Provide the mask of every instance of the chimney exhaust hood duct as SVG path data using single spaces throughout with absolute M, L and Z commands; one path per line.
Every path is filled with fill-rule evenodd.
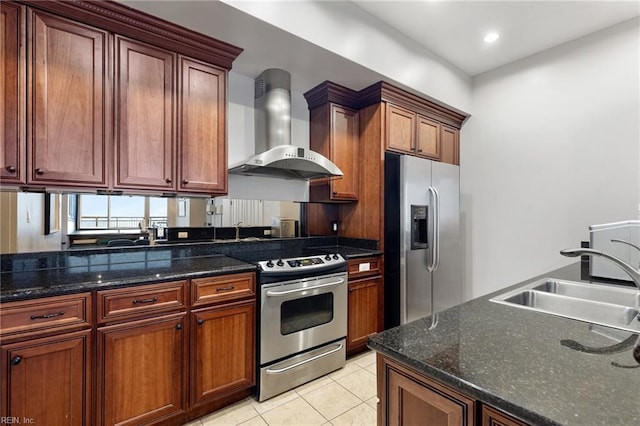
M 342 171 L 333 163 L 325 157 L 311 150 L 291 145 L 291 102 L 290 85 L 291 77 L 289 72 L 279 69 L 266 69 L 255 79 L 255 155 L 229 169 L 229 173 L 247 175 L 255 175 L 305 180 L 318 178 L 337 177 L 343 176 Z

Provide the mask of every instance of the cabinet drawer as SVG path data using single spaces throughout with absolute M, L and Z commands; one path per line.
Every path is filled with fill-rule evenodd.
M 3 339 L 10 336 L 31 337 L 35 335 L 53 332 L 67 331 L 90 326 L 91 311 L 90 292 L 64 296 L 60 296 L 5 303 L 1 305 L 0 316 L 0 334 Z
M 253 296 L 255 295 L 255 273 L 243 273 L 241 274 L 228 275 L 194 279 L 193 278 L 191 290 L 193 306 L 199 306 L 222 302 Z
M 348 261 L 348 276 L 350 280 L 360 278 L 371 276 L 380 275 L 381 273 L 381 256 L 374 257 L 361 258 L 357 259 L 352 259 Z
M 102 291 L 97 292 L 97 306 L 98 322 L 103 323 L 118 320 L 144 316 L 157 313 L 178 310 L 185 307 L 184 293 L 186 281 L 179 281 Z

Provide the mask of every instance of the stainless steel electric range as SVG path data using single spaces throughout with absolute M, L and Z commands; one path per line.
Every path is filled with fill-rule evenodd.
M 343 367 L 346 359 L 347 309 L 347 262 L 340 254 L 311 249 L 304 250 L 268 251 L 237 253 L 231 256 L 258 265 L 259 300 L 258 331 L 258 400 L 262 401 Z

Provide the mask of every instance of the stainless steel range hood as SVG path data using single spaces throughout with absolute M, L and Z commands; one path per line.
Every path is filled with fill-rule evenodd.
M 291 145 L 291 113 L 290 86 L 291 76 L 287 71 L 279 69 L 266 69 L 255 79 L 255 155 L 240 163 L 230 167 L 229 173 L 247 175 L 256 175 L 294 179 L 311 179 L 343 176 L 342 172 L 338 167 L 325 157 L 311 150 Z

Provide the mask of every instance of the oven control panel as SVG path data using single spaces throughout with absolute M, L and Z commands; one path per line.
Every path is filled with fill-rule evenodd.
M 280 259 L 276 259 L 259 262 L 263 274 L 272 272 L 276 273 L 285 272 L 294 272 L 322 270 L 346 263 L 345 259 L 339 254 L 332 253 L 331 254 L 303 257 Z

